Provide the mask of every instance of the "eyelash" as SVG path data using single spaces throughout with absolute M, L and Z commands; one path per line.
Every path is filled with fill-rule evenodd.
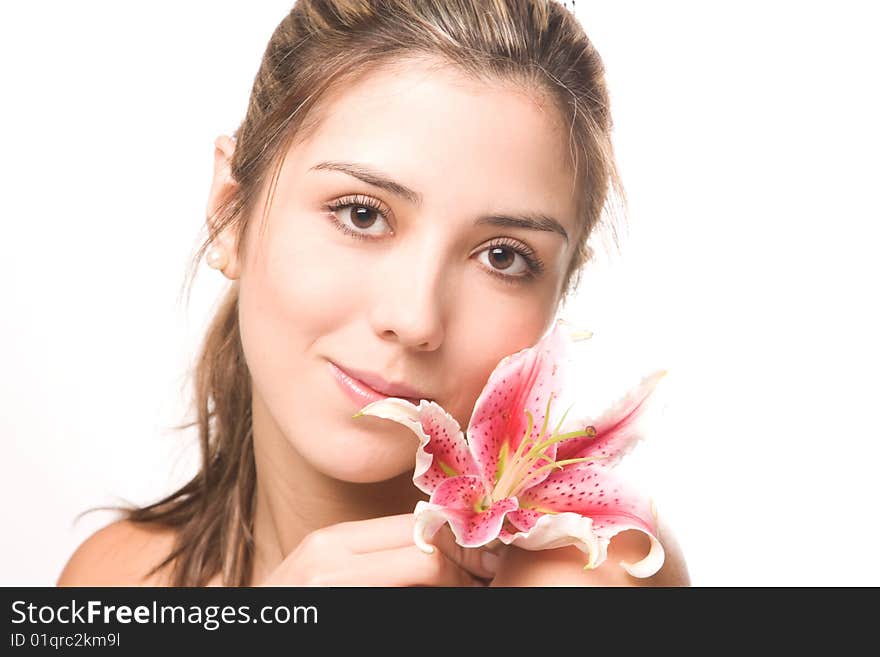
M 498 238 L 486 246 L 483 250 L 501 247 L 508 248 L 523 257 L 528 268 L 528 273 L 514 275 L 504 274 L 497 270 L 487 269 L 488 273 L 508 284 L 515 285 L 527 282 L 543 273 L 545 266 L 543 261 L 534 251 L 511 238 Z M 383 204 L 368 197 L 358 195 L 340 199 L 326 205 L 331 222 L 342 232 L 358 239 L 367 240 L 378 239 L 353 230 L 338 220 L 333 213 L 337 210 L 347 207 L 366 207 L 380 213 L 387 224 L 387 216 L 391 213 Z

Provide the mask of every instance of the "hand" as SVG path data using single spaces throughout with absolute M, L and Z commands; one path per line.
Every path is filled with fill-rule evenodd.
M 486 548 L 464 548 L 455 543 L 451 530 L 445 524 L 430 541 L 435 547 L 433 554 L 425 554 L 413 542 L 414 515 L 410 513 L 358 521 L 343 522 L 310 532 L 260 586 L 486 586 L 494 575 L 493 565 L 498 558 Z

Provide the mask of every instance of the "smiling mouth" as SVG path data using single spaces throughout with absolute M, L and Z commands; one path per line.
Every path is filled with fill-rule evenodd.
M 419 405 L 421 399 L 400 396 L 388 395 L 379 392 L 375 390 L 362 381 L 353 377 L 330 361 L 328 361 L 331 367 L 333 375 L 342 390 L 351 399 L 362 406 L 364 406 L 370 403 L 394 397 L 405 400 L 415 405 Z

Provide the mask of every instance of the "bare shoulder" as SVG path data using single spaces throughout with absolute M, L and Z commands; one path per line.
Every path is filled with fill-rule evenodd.
M 683 553 L 678 542 L 670 529 L 662 524 L 657 535 L 665 551 L 664 564 L 656 574 L 647 578 L 637 578 L 630 575 L 618 564 L 622 561 L 637 562 L 649 552 L 650 539 L 641 532 L 634 530 L 624 531 L 611 539 L 606 560 L 595 569 L 583 571 L 587 556 L 575 547 L 530 551 L 513 547 L 508 549 L 502 557 L 493 586 L 631 586 L 666 587 L 691 586 L 690 578 Z
M 147 573 L 171 552 L 175 536 L 173 530 L 151 527 L 121 519 L 95 532 L 80 544 L 68 561 L 58 579 L 57 586 L 159 586 L 166 585 L 164 572 L 159 572 L 147 578 Z

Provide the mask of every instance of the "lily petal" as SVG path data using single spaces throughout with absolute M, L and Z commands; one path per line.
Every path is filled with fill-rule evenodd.
M 589 567 L 594 567 L 604 561 L 607 556 L 607 546 L 614 535 L 626 529 L 636 529 L 648 535 L 651 540 L 651 549 L 645 558 L 634 564 L 620 562 L 623 568 L 635 577 L 647 577 L 654 574 L 663 564 L 665 554 L 657 536 L 657 518 L 651 501 L 608 470 L 591 465 L 585 468 L 569 468 L 551 475 L 543 482 L 524 492 L 521 496 L 521 504 L 524 509 L 533 508 L 554 511 L 560 515 L 571 512 L 592 518 L 592 530 L 598 538 L 598 551 L 592 552 Z M 528 521 L 527 517 L 515 516 L 510 521 Z
M 500 453 L 514 454 L 528 427 L 527 409 L 534 419 L 530 437 L 532 441 L 537 439 L 545 420 L 548 401 L 559 399 L 566 388 L 568 348 L 574 332 L 566 321 L 558 319 L 554 326 L 533 346 L 504 357 L 495 368 L 475 404 L 468 430 L 468 438 L 474 458 L 487 481 L 495 482 Z M 555 459 L 557 445 L 553 444 L 544 449 L 549 458 Z M 554 428 L 552 422 L 548 419 L 548 431 Z M 531 467 L 530 472 L 545 463 L 543 462 Z M 535 481 L 547 476 L 542 473 Z
M 599 545 L 599 553 L 597 557 L 598 562 L 604 561 L 607 556 L 607 548 L 612 537 L 622 531 L 629 529 L 636 529 L 642 531 L 648 535 L 651 545 L 649 552 L 644 558 L 634 563 L 622 561 L 618 564 L 634 577 L 643 578 L 650 577 L 659 571 L 665 560 L 665 551 L 656 535 L 637 524 L 627 522 L 626 518 L 609 518 L 595 521 L 594 528 L 600 538 Z
M 477 510 L 488 492 L 481 477 L 472 475 L 465 475 L 448 479 L 441 484 L 431 497 L 430 501 L 417 503 L 415 511 L 416 521 L 414 539 L 417 545 L 426 552 L 427 541 L 444 523 L 448 522 L 458 544 L 464 547 L 479 547 L 487 544 L 498 536 L 506 514 L 518 508 L 518 500 L 512 497 L 501 500 L 481 511 Z
M 425 493 L 432 494 L 438 486 L 449 478 L 465 474 L 478 474 L 478 469 L 458 422 L 437 403 L 422 399 L 417 406 L 402 398 L 387 398 L 372 403 L 361 409 L 360 414 L 393 420 L 411 429 L 419 439 L 413 481 L 416 486 Z
M 504 544 L 513 544 L 523 549 L 534 550 L 552 549 L 573 545 L 590 556 L 590 565 L 601 552 L 600 539 L 593 529 L 593 520 L 577 513 L 567 512 L 556 514 L 537 514 L 530 526 L 514 533 L 503 531 L 499 538 Z
M 507 519 L 512 526 L 521 531 L 527 531 L 531 529 L 542 515 L 546 515 L 545 512 L 532 509 L 527 509 L 521 508 L 508 514 Z
M 595 437 L 578 437 L 567 440 L 559 444 L 557 455 L 559 460 L 592 456 L 601 456 L 601 460 L 574 467 L 610 467 L 614 465 L 630 451 L 638 441 L 644 437 L 645 429 L 644 422 L 645 412 L 650 402 L 650 397 L 659 382 L 667 372 L 662 369 L 643 378 L 638 385 L 607 409 L 598 419 L 594 420 L 585 417 L 566 421 L 560 433 L 580 431 L 591 425 L 596 431 Z

